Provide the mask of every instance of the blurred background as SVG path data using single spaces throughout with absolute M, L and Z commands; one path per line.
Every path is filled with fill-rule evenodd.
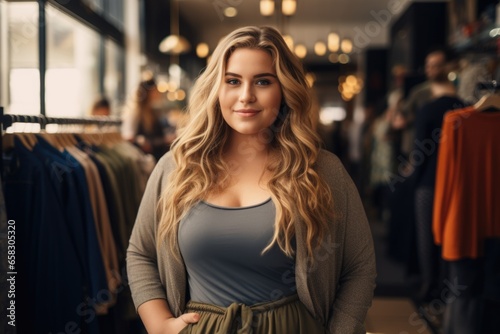
M 410 0 L 72 0 L 0 1 L 0 102 L 4 115 L 37 115 L 27 124 L 18 117 L 2 129 L 4 134 L 51 132 L 94 132 L 90 127 L 44 129 L 47 118 L 85 119 L 91 116 L 122 122 L 116 131 L 126 141 L 157 160 L 167 151 L 176 134 L 176 125 L 182 116 L 193 82 L 205 66 L 219 40 L 232 30 L 245 25 L 272 25 L 281 31 L 291 49 L 302 61 L 315 96 L 312 114 L 325 148 L 339 156 L 358 187 L 368 216 L 376 247 L 378 275 L 374 301 L 365 323 L 369 333 L 500 333 L 498 322 L 486 325 L 486 319 L 498 318 L 498 274 L 484 274 L 483 262 L 469 263 L 451 276 L 448 261 L 482 259 L 484 254 L 443 257 L 438 238 L 432 231 L 432 211 L 434 196 L 437 152 L 428 152 L 416 143 L 430 139 L 418 129 L 426 120 L 420 110 L 443 95 L 456 99 L 429 106 L 433 115 L 442 112 L 435 128 L 440 129 L 444 111 L 475 105 L 481 98 L 495 95 L 500 74 L 498 67 L 500 44 L 500 6 L 497 0 L 414 1 Z M 80 315 L 81 331 L 95 333 L 140 333 L 144 330 L 131 306 L 125 272 L 121 272 L 122 279 L 114 306 L 92 318 Z M 488 277 L 497 279 L 492 283 L 495 298 L 484 300 L 484 282 Z M 498 187 L 481 199 L 489 210 L 498 199 Z M 499 238 L 500 217 L 494 215 L 487 219 L 495 226 L 489 236 Z M 427 159 L 434 159 L 434 168 L 422 170 L 416 150 Z M 119 247 L 126 250 L 126 233 L 134 222 L 125 222 L 124 237 L 113 229 L 114 237 L 125 240 Z M 489 123 L 500 125 L 495 113 L 500 107 L 491 103 L 487 106 L 494 116 Z M 478 273 L 470 280 L 462 281 L 464 271 Z M 475 294 L 462 293 L 461 286 L 474 287 Z M 461 297 L 469 309 L 452 303 Z M 486 152 L 479 164 L 490 166 Z M 43 301 L 35 300 L 35 309 L 43 308 Z M 480 136 L 469 138 L 483 147 Z M 61 309 L 78 307 L 70 304 L 58 304 Z M 31 255 L 18 250 L 21 260 Z M 492 256 L 494 266 L 500 267 L 497 256 Z M 119 268 L 124 269 L 123 259 L 118 256 Z M 7 218 L 11 219 L 7 198 Z M 110 216 L 111 229 L 120 228 L 114 225 Z M 2 174 L 3 179 L 9 181 L 9 175 Z M 150 169 L 144 167 L 146 179 Z M 450 182 L 461 182 L 458 176 Z M 462 325 L 463 331 L 452 330 Z M 491 179 L 486 183 L 499 185 Z

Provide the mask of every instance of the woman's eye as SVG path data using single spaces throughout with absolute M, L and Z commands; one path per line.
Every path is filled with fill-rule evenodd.
M 266 86 L 264 85 L 269 85 L 271 82 L 270 81 L 266 79 L 262 79 L 262 80 L 257 81 L 257 85 Z
M 225 81 L 227 82 L 226 83 L 230 84 L 231 85 L 235 85 L 239 83 L 240 82 L 236 79 L 229 79 Z

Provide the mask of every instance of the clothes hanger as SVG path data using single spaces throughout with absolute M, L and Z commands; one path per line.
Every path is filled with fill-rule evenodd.
M 73 135 L 74 134 L 69 132 L 65 132 L 59 134 L 63 141 L 65 147 L 69 147 L 76 146 L 77 144 L 77 142 Z
M 21 143 L 24 147 L 30 151 L 32 151 L 37 142 L 36 136 L 32 133 L 26 132 L 28 124 L 31 120 L 30 116 L 21 115 L 21 116 L 17 115 L 13 121 L 14 122 L 20 122 L 24 124 L 24 125 L 21 131 L 17 133 L 14 133 L 14 136 L 19 139 Z
M 39 133 L 39 135 L 48 142 L 48 143 L 59 151 L 62 152 L 64 151 L 64 146 L 61 142 L 57 135 L 58 134 L 48 133 L 45 131 Z
M 478 85 L 479 89 L 487 89 L 493 92 L 484 96 L 474 105 L 474 109 L 481 112 L 488 111 L 500 111 L 500 96 L 496 93 L 500 88 L 498 85 L 496 80 L 485 83 L 479 83 Z
M 112 146 L 114 146 L 116 143 L 117 145 L 116 134 L 115 132 L 106 132 L 105 135 L 104 140 L 105 138 L 105 144 Z
M 483 97 L 474 105 L 474 109 L 478 111 L 500 111 L 500 96 L 496 94 L 490 94 Z
M 8 152 L 12 149 L 14 148 L 14 142 L 15 134 L 13 133 L 7 133 L 3 135 L 2 140 L 2 148 L 3 152 Z
M 15 133 L 14 136 L 19 139 L 19 140 L 24 147 L 30 151 L 32 151 L 34 146 L 31 141 L 30 139 L 29 141 L 27 134 L 23 133 Z

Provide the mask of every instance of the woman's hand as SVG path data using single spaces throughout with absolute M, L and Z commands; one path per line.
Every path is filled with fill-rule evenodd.
M 177 334 L 190 324 L 198 322 L 200 315 L 197 313 L 187 313 L 175 318 L 169 308 L 165 299 L 154 299 L 149 301 L 148 301 L 139 306 L 138 312 L 149 334 Z
M 177 334 L 190 324 L 198 322 L 199 318 L 200 318 L 199 314 L 195 313 L 187 313 L 180 316 L 176 318 L 174 317 L 164 320 L 163 326 L 163 330 L 157 334 Z

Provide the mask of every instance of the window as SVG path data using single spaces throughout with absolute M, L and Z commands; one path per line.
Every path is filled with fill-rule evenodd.
M 125 99 L 124 93 L 125 89 L 125 63 L 124 50 L 117 44 L 108 38 L 105 43 L 105 55 L 106 53 L 105 66 L 106 70 L 105 72 L 104 83 L 105 95 L 110 100 L 112 113 L 115 114 L 121 107 Z
M 47 58 L 46 87 L 46 104 L 47 116 L 58 117 L 80 117 L 86 114 L 92 103 L 100 94 L 99 83 L 100 35 L 74 19 L 64 14 L 51 6 L 46 6 L 47 24 Z
M 107 0 L 77 0 L 69 2 L 64 6 L 55 2 L 46 2 L 45 7 L 45 42 L 39 47 L 39 3 L 35 1 L 10 1 L 0 0 L 0 106 L 6 107 L 4 112 L 13 114 L 36 115 L 45 111 L 46 116 L 61 117 L 81 117 L 87 115 L 90 107 L 97 97 L 103 94 L 108 96 L 114 110 L 121 106 L 125 93 L 125 80 L 124 76 L 125 60 L 123 28 L 123 1 Z M 44 87 L 40 86 L 40 68 L 44 71 Z M 45 102 L 39 97 L 44 94 Z M 45 66 L 39 65 L 42 60 Z
M 38 12 L 39 8 L 37 2 L 26 2 L 20 3 L 12 2 L 2 3 L 2 15 L 7 14 L 7 52 L 1 54 L 6 54 L 8 60 L 1 60 L 7 63 L 2 65 L 2 69 L 7 66 L 8 78 L 3 78 L 2 82 L 8 82 L 7 92 L 1 94 L 6 96 L 2 102 L 2 104 L 7 106 L 6 112 L 16 114 L 36 115 L 40 113 L 40 78 L 38 56 Z
M 82 0 L 83 3 L 89 7 L 94 11 L 101 14 L 102 13 L 104 9 L 103 4 L 104 0 Z
M 123 31 L 124 10 L 122 1 L 108 0 L 107 1 L 107 9 L 106 13 L 109 20 L 111 22 L 117 27 Z

